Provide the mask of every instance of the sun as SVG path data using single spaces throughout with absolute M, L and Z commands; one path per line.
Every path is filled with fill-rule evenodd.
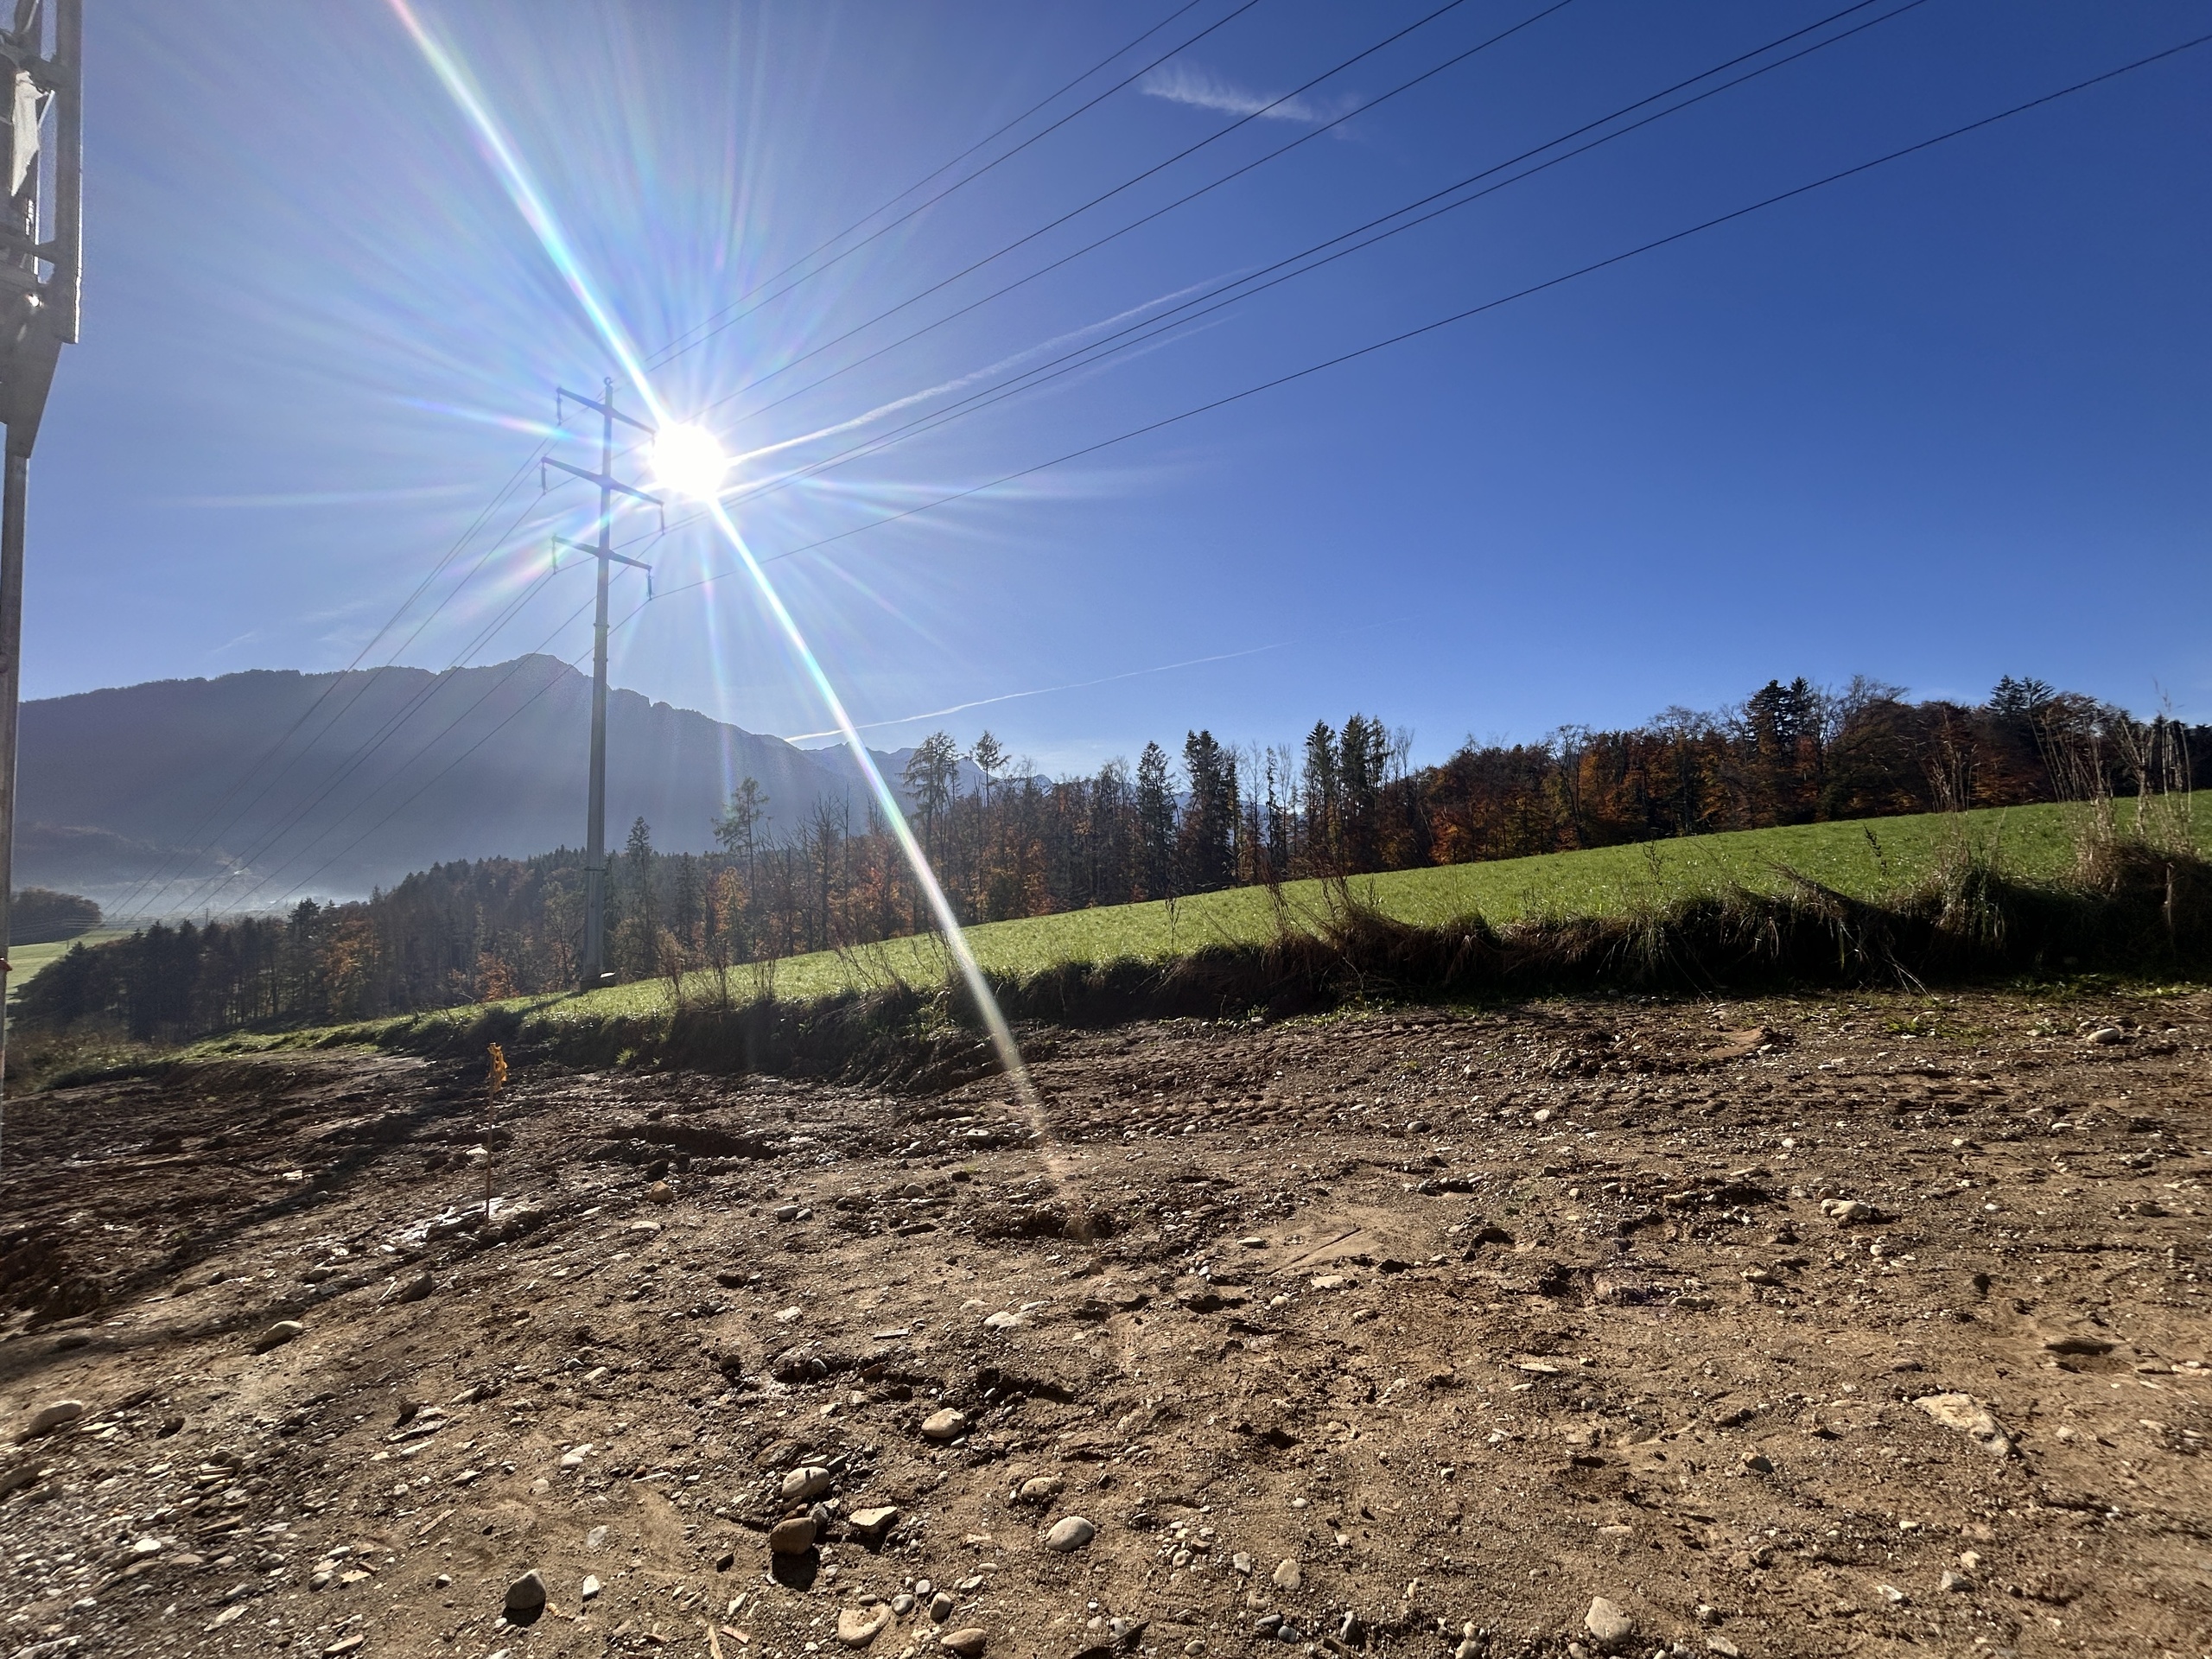
M 663 426 L 652 444 L 651 462 L 656 480 L 663 488 L 683 496 L 710 499 L 719 495 L 729 462 L 715 436 L 700 426 L 687 424 Z

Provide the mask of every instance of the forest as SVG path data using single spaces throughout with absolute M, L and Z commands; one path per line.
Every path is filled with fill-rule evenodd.
M 1298 744 L 1237 749 L 1195 730 L 1173 756 L 1157 742 L 1090 775 L 1048 779 L 1016 763 L 987 731 L 965 749 L 943 732 L 918 745 L 898 782 L 911 826 L 964 924 L 1283 881 L 1510 857 L 1735 830 L 2189 788 L 2195 765 L 2212 755 L 2212 728 L 2150 720 L 2036 680 L 2005 678 L 1980 705 L 1920 700 L 1861 677 L 1840 690 L 1772 681 L 1739 705 L 1709 713 L 1675 708 L 1630 730 L 1562 728 L 1537 742 L 1464 744 L 1440 765 L 1410 766 L 1411 736 L 1361 715 L 1316 727 Z M 242 1025 L 364 1018 L 574 988 L 582 920 L 583 855 L 569 850 L 437 865 L 359 902 L 302 902 L 287 915 L 156 925 L 124 938 L 73 948 L 19 993 L 18 1018 L 52 1030 L 93 1023 L 162 1040 Z M 817 799 L 795 834 L 765 835 L 766 796 L 747 779 L 714 823 L 715 853 L 660 855 L 642 818 L 609 862 L 609 936 L 618 978 L 633 980 L 863 944 L 928 929 L 928 909 L 881 810 L 868 799 Z

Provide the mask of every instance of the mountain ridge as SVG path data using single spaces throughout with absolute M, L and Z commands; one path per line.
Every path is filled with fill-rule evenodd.
M 22 713 L 16 885 L 67 887 L 118 911 L 159 914 L 271 906 L 302 897 L 353 898 L 433 863 L 579 846 L 584 838 L 590 680 L 562 660 L 535 653 L 497 664 L 442 672 L 404 667 L 321 673 L 276 668 L 109 687 L 25 702 Z M 607 835 L 618 848 L 634 818 L 646 819 L 662 851 L 706 851 L 715 816 L 743 777 L 756 779 L 769 801 L 764 834 L 790 830 L 824 796 L 862 801 L 859 772 L 843 751 L 810 751 L 631 690 L 609 689 Z M 895 787 L 905 753 L 875 755 Z

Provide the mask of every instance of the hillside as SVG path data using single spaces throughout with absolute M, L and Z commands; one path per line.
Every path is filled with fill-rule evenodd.
M 442 860 L 531 853 L 583 840 L 589 678 L 550 656 L 444 674 L 399 667 L 344 676 L 270 671 L 126 686 L 23 704 L 17 883 L 60 887 L 91 896 L 118 914 L 159 893 L 155 913 L 272 903 L 296 888 L 321 896 L 356 896 Z M 793 827 L 823 792 L 859 795 L 858 776 L 841 752 L 814 753 L 620 689 L 609 696 L 609 836 L 617 843 L 634 817 L 644 816 L 665 850 L 702 850 L 711 844 L 711 818 L 738 779 L 758 779 L 770 800 L 771 828 Z M 274 764 L 252 769 L 274 747 Z M 157 887 L 130 897 L 150 877 Z
M 1878 901 L 1923 882 L 1934 870 L 1946 838 L 1964 832 L 2011 875 L 2037 882 L 2064 876 L 2075 860 L 2075 807 L 2050 804 L 1948 815 L 1928 814 L 1745 831 L 1353 878 L 1349 889 L 1357 901 L 1396 921 L 1430 927 L 1477 914 L 1497 926 L 1534 918 L 1606 918 L 1643 902 L 1662 903 L 1735 885 L 1771 893 L 1793 872 L 1858 899 Z M 1278 931 L 1276 902 L 1266 888 L 1244 887 L 1164 901 L 1106 906 L 969 927 L 966 938 L 986 971 L 1020 977 L 1069 963 L 1166 959 L 1209 945 L 1262 944 Z M 897 978 L 931 985 L 944 978 L 947 957 L 933 937 L 922 935 L 847 952 L 819 950 L 776 963 L 772 982 L 779 997 L 805 999 Z M 560 1023 L 645 1013 L 666 1001 L 664 980 L 626 984 L 565 1000 L 540 1017 Z M 1302 880 L 1281 886 L 1282 915 L 1295 925 L 1312 925 L 1329 914 L 1332 898 L 1325 882 Z M 2197 844 L 2212 852 L 2212 814 L 2196 814 Z M 714 989 L 709 974 L 690 980 L 686 995 L 704 998 Z

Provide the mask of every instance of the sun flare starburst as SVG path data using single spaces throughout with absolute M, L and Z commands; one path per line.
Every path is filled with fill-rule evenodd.
M 394 13 L 478 137 L 485 156 L 562 280 L 642 401 L 658 433 L 652 459 L 658 474 L 664 448 L 680 432 L 690 433 L 668 457 L 689 481 L 696 481 L 710 448 L 714 462 L 727 467 L 719 442 L 702 429 L 672 421 L 634 343 L 602 297 L 544 194 L 457 54 L 427 28 L 409 0 L 387 0 Z M 982 1015 L 1000 1062 L 1031 1121 L 1035 1139 L 1048 1149 L 1048 1166 L 1057 1180 L 1066 1181 L 1039 1095 L 1011 1029 L 920 842 L 819 658 L 721 499 L 719 470 L 704 500 L 707 518 L 730 550 L 822 702 L 918 880 L 967 993 Z M 677 476 L 662 474 L 668 488 L 685 490 Z
M 686 423 L 663 425 L 652 444 L 650 462 L 656 481 L 664 489 L 675 494 L 705 500 L 719 496 L 730 462 L 716 436 L 702 427 Z

